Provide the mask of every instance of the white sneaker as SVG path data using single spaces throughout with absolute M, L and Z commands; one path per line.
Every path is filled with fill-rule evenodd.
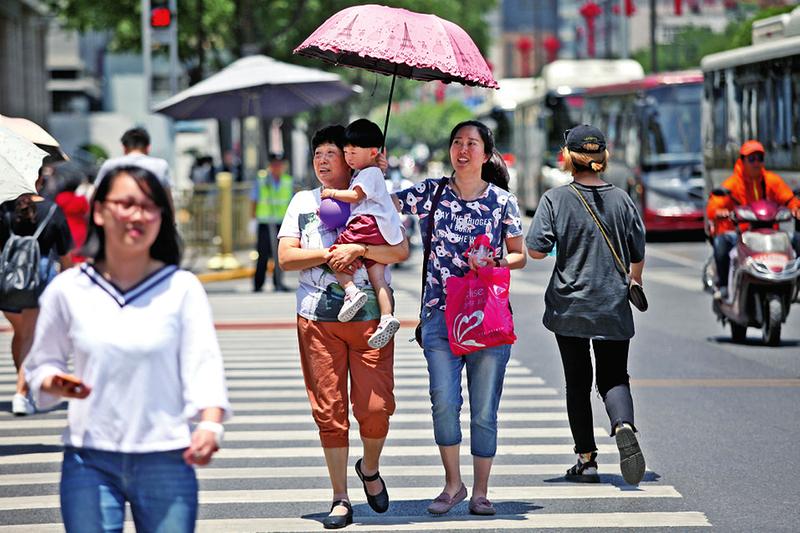
M 399 329 L 400 325 L 400 321 L 393 316 L 382 319 L 375 331 L 368 340 L 368 345 L 372 348 L 379 349 L 385 346 L 391 339 Z
M 366 303 L 368 299 L 367 294 L 360 290 L 350 295 L 345 295 L 343 304 L 338 314 L 338 320 L 341 322 L 349 322 Z
M 26 396 L 18 393 L 13 395 L 12 404 L 12 413 L 17 416 L 21 416 L 30 415 L 35 413 L 35 408 L 33 402 L 29 400 Z

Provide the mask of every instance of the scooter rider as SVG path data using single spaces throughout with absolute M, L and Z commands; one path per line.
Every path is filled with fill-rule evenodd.
M 711 194 L 707 206 L 707 215 L 710 225 L 717 276 L 717 290 L 714 294 L 715 298 L 727 298 L 727 289 L 730 264 L 730 252 L 736 244 L 737 237 L 734 224 L 728 216 L 736 205 L 745 205 L 757 200 L 769 199 L 789 208 L 795 218 L 800 219 L 800 200 L 780 176 L 764 168 L 765 149 L 762 144 L 755 140 L 748 140 L 740 147 L 740 156 L 735 165 L 733 174 L 722 183 L 722 187 L 730 193 L 723 196 Z M 800 235 L 796 232 L 793 237 L 793 246 L 796 253 L 800 254 Z

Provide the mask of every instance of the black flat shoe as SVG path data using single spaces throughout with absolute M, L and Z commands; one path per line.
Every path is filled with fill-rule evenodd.
M 361 470 L 362 459 L 359 459 L 355 465 L 355 470 L 362 484 L 369 505 L 376 513 L 385 513 L 389 507 L 389 498 L 385 482 L 380 476 L 379 471 L 370 476 L 364 475 Z M 379 478 L 383 486 L 381 492 L 376 495 L 370 495 L 367 490 L 366 481 L 377 481 Z
M 347 508 L 348 512 L 344 515 L 329 515 L 322 520 L 323 527 L 326 529 L 338 529 L 346 527 L 348 525 L 352 524 L 353 520 L 353 514 L 352 507 L 349 501 L 345 500 L 335 500 L 331 507 L 331 511 L 338 506 L 343 506 Z

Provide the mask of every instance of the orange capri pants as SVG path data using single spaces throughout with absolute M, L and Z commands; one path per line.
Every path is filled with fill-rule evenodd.
M 319 429 L 320 440 L 323 448 L 340 448 L 349 446 L 348 376 L 350 383 L 349 399 L 362 437 L 374 439 L 386 438 L 389 426 L 389 418 L 395 410 L 393 368 L 394 343 L 390 342 L 380 350 L 370 348 L 367 343 L 368 338 L 378 325 L 378 320 L 341 323 L 314 321 L 298 316 L 297 327 L 302 370 L 313 417 Z

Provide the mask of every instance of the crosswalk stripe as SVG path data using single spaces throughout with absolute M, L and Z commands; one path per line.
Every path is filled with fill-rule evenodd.
M 297 411 L 310 412 L 310 406 L 308 401 L 298 401 L 294 402 L 233 402 L 233 408 L 235 412 L 259 410 L 262 411 Z M 502 408 L 562 408 L 566 406 L 566 400 L 556 399 L 532 399 L 528 400 L 501 400 Z M 429 400 L 410 401 L 408 400 L 397 405 L 397 410 L 402 412 L 419 411 L 430 412 L 431 408 L 431 404 Z M 469 412 L 468 400 L 465 400 L 463 412 Z
M 317 444 L 319 440 L 319 433 L 314 430 L 284 430 L 279 432 L 230 430 L 225 432 L 225 442 L 275 442 L 308 441 Z M 504 428 L 499 430 L 499 439 L 526 439 L 571 438 L 569 427 L 553 427 L 551 428 Z M 46 445 L 61 445 L 61 435 L 48 435 L 10 436 L 0 437 L 0 446 L 39 444 Z M 433 440 L 433 427 L 424 429 L 405 429 L 401 431 L 389 432 L 387 443 L 402 440 Z M 594 429 L 595 436 L 602 437 L 606 435 L 606 430 L 598 427 Z M 468 424 L 463 426 L 465 443 L 469 441 Z M 351 438 L 352 445 L 357 445 L 359 439 Z
M 307 392 L 303 389 L 288 389 L 282 390 L 235 390 L 229 391 L 229 398 L 232 400 L 245 399 L 269 399 L 302 398 L 307 399 Z M 504 388 L 501 401 L 501 407 L 506 406 L 506 397 L 529 396 L 547 396 L 560 395 L 562 392 L 550 387 Z M 407 389 L 409 388 L 395 388 L 394 393 L 395 397 L 413 397 L 418 398 L 421 396 L 419 388 Z M 467 389 L 463 388 L 462 393 L 466 402 L 469 395 Z M 423 396 L 428 392 L 422 392 Z
M 208 466 L 196 469 L 198 479 L 202 481 L 236 479 L 271 479 L 320 478 L 327 479 L 328 474 L 327 466 L 259 467 L 241 468 L 219 467 L 213 462 Z M 492 465 L 492 480 L 506 476 L 539 476 L 562 475 L 569 465 L 565 464 L 556 464 Z M 442 478 L 443 468 L 438 465 L 414 465 L 412 469 L 407 466 L 384 465 L 380 467 L 381 476 L 386 479 L 405 477 L 431 477 Z M 60 481 L 60 472 L 54 472 L 14 474 L 0 476 L 0 486 L 8 486 L 38 484 L 54 484 Z M 620 475 L 619 467 L 616 463 L 602 464 L 601 474 Z M 468 481 L 473 477 L 471 467 L 462 471 L 462 477 Z M 361 489 L 356 479 L 350 479 L 352 488 Z
M 228 370 L 225 374 L 228 382 L 234 381 L 238 378 L 247 378 L 251 379 L 262 378 L 273 378 L 303 376 L 299 363 L 296 368 L 284 369 L 250 370 Z M 394 375 L 397 380 L 399 376 L 427 376 L 427 372 L 422 368 L 414 368 L 398 367 L 394 369 Z M 531 370 L 523 367 L 511 367 L 507 369 L 505 380 L 509 380 L 509 376 L 531 375 Z
M 650 485 L 640 486 L 633 490 L 612 485 L 602 485 L 572 484 L 568 486 L 528 486 L 492 487 L 489 494 L 495 501 L 510 500 L 518 501 L 593 498 L 600 499 L 619 498 L 628 499 L 651 498 L 679 498 L 682 496 L 670 485 Z M 283 488 L 262 490 L 229 490 L 213 491 L 201 490 L 199 497 L 200 505 L 223 504 L 310 502 L 329 502 L 331 497 L 330 489 L 292 489 Z M 44 496 L 24 496 L 0 497 L 0 511 L 18 510 L 32 508 L 59 508 L 59 495 L 46 495 Z M 417 500 L 422 495 L 437 495 L 441 490 L 440 486 L 433 487 L 392 487 L 391 494 L 397 500 Z M 365 496 L 362 492 L 354 491 L 350 501 L 361 503 L 366 501 Z
M 460 531 L 494 529 L 530 531 L 540 529 L 637 528 L 669 527 L 680 528 L 712 526 L 703 512 L 681 512 L 559 513 L 528 513 L 482 518 L 467 516 L 444 519 L 439 517 L 379 516 L 356 517 L 356 522 L 346 528 L 347 532 L 392 531 Z M 255 518 L 251 519 L 207 519 L 198 521 L 197 533 L 229 533 L 233 531 L 240 533 L 262 533 L 266 531 L 280 531 L 284 533 L 301 533 L 322 531 L 321 525 L 317 520 L 298 518 Z M 52 533 L 64 531 L 62 524 L 36 524 L 36 533 Z M 32 533 L 29 525 L 0 526 L 0 533 Z M 126 523 L 126 531 L 131 531 L 132 523 Z
M 219 460 L 232 459 L 306 458 L 316 458 L 322 456 L 322 450 L 317 446 L 304 448 L 223 448 L 214 457 Z M 571 455 L 572 444 L 533 444 L 517 445 L 499 444 L 497 448 L 497 454 L 501 456 L 532 455 Z M 439 457 L 438 449 L 433 443 L 423 446 L 408 446 L 394 445 L 383 448 L 382 457 Z M 0 465 L 10 465 L 36 463 L 50 463 L 59 462 L 63 456 L 60 452 L 44 452 L 19 455 L 0 456 Z M 610 454 L 617 455 L 618 451 L 616 445 L 597 445 L 599 455 Z M 357 446 L 350 447 L 350 455 L 355 457 L 363 455 L 363 449 Z M 461 446 L 461 455 L 465 457 L 471 457 L 469 446 Z

